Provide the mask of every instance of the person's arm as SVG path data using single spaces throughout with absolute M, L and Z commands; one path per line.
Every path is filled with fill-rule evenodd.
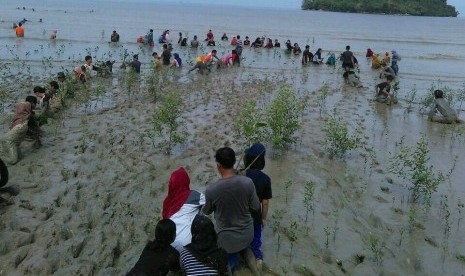
M 208 195 L 208 193 L 206 190 L 205 195 L 205 200 L 204 207 L 203 205 L 202 211 L 205 215 L 209 215 L 214 211 L 214 207 L 211 200 L 210 199 Z
M 377 97 L 379 93 L 379 87 L 377 84 L 375 87 L 375 97 Z
M 267 199 L 263 199 L 261 205 L 262 203 L 262 227 L 264 227 L 266 226 L 266 222 L 267 216 L 269 205 L 269 200 Z

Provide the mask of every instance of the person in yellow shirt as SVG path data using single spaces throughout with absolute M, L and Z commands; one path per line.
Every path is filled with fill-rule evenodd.
M 19 37 L 24 37 L 24 28 L 22 27 L 22 23 L 19 23 L 17 27 L 15 28 L 16 36 Z
M 372 69 L 379 69 L 381 66 L 381 62 L 379 56 L 379 54 L 374 54 L 372 57 Z

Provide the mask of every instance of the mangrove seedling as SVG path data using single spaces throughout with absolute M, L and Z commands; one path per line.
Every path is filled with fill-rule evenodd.
M 161 105 L 155 108 L 152 117 L 153 136 L 159 136 L 162 140 L 160 146 L 164 149 L 166 154 L 170 153 L 174 144 L 183 143 L 187 140 L 186 123 L 180 119 L 183 111 L 183 102 L 181 96 L 176 92 L 172 92 L 164 95 Z M 152 137 L 153 140 L 156 137 Z
M 331 230 L 329 226 L 327 226 L 323 228 L 326 239 L 325 242 L 325 247 L 328 248 L 329 246 L 329 237 L 331 234 Z
M 264 115 L 262 111 L 258 109 L 255 103 L 250 101 L 244 104 L 244 105 L 237 115 L 233 118 L 233 129 L 234 135 L 236 139 L 245 141 L 245 146 L 249 146 L 253 144 L 253 143 L 265 141 L 267 136 L 267 125 L 264 121 Z
M 342 158 L 347 152 L 347 151 L 355 149 L 360 146 L 361 139 L 358 131 L 354 134 L 350 135 L 347 123 L 340 117 L 336 117 L 334 114 L 326 119 L 322 129 L 326 136 L 324 143 L 326 148 L 329 152 L 330 156 L 334 156 Z
M 285 201 L 287 205 L 288 202 L 289 190 L 292 186 L 293 185 L 293 181 L 291 180 L 289 180 L 285 182 Z
M 429 150 L 428 143 L 424 135 L 422 135 L 415 147 L 404 145 L 403 139 L 397 144 L 398 152 L 390 158 L 390 162 L 389 171 L 412 183 L 414 187 L 411 187 L 412 192 L 412 201 L 415 202 L 421 201 L 428 206 L 431 206 L 431 197 L 432 193 L 436 192 L 437 188 L 445 179 L 442 172 L 435 172 L 432 165 L 429 165 Z
M 281 86 L 275 99 L 271 103 L 267 111 L 267 123 L 271 131 L 271 140 L 276 148 L 279 150 L 284 150 L 289 145 L 296 142 L 296 137 L 294 137 L 295 132 L 301 127 L 301 118 L 305 105 L 304 101 L 298 99 L 293 89 L 287 86 Z
M 315 188 L 315 183 L 311 180 L 310 180 L 306 182 L 304 188 L 305 189 L 304 196 L 304 200 L 303 202 L 306 209 L 305 223 L 306 222 L 307 224 L 308 218 L 308 214 L 310 210 L 313 212 L 313 217 L 314 215 L 314 203 L 313 203 Z
M 382 261 L 383 251 L 382 253 L 383 246 L 377 237 L 373 235 L 371 235 L 370 238 L 370 248 L 374 256 L 374 259 L 377 264 L 377 265 L 381 265 L 383 260 Z

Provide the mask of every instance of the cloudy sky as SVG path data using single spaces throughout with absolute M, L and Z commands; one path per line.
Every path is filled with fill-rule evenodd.
M 300 0 L 239 0 L 219 0 L 221 1 L 215 0 L 175 0 L 176 2 L 185 3 L 191 3 L 195 4 L 199 3 L 210 4 L 223 4 L 232 5 L 249 6 L 262 7 L 285 8 L 289 8 L 291 9 L 300 8 L 302 1 Z M 465 0 L 448 0 L 448 4 L 455 5 L 459 12 L 460 12 L 461 16 L 465 16 Z M 161 1 L 166 2 L 173 2 L 175 1 L 163 0 Z

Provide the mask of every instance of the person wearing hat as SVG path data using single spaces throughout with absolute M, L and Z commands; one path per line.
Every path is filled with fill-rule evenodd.
M 265 166 L 265 156 L 266 150 L 263 144 L 257 143 L 245 150 L 244 162 L 246 167 L 246 176 L 252 179 L 260 204 L 260 210 L 254 218 L 254 237 L 250 246 L 257 261 L 257 267 L 261 270 L 263 263 L 263 253 L 261 249 L 262 242 L 261 238 L 262 228 L 266 226 L 266 223 L 269 205 L 269 201 L 272 197 L 271 180 L 269 176 L 262 171 Z
M 120 37 L 118 33 L 117 34 L 116 30 L 114 30 L 111 35 L 111 42 L 119 42 Z
M 444 99 L 443 96 L 443 91 L 441 90 L 435 90 L 433 94 L 434 94 L 435 99 L 432 107 L 430 113 L 429 111 L 428 119 L 429 121 L 450 124 L 457 122 L 459 122 L 456 111 L 452 108 L 450 106 Z M 439 111 L 440 115 L 436 115 Z

